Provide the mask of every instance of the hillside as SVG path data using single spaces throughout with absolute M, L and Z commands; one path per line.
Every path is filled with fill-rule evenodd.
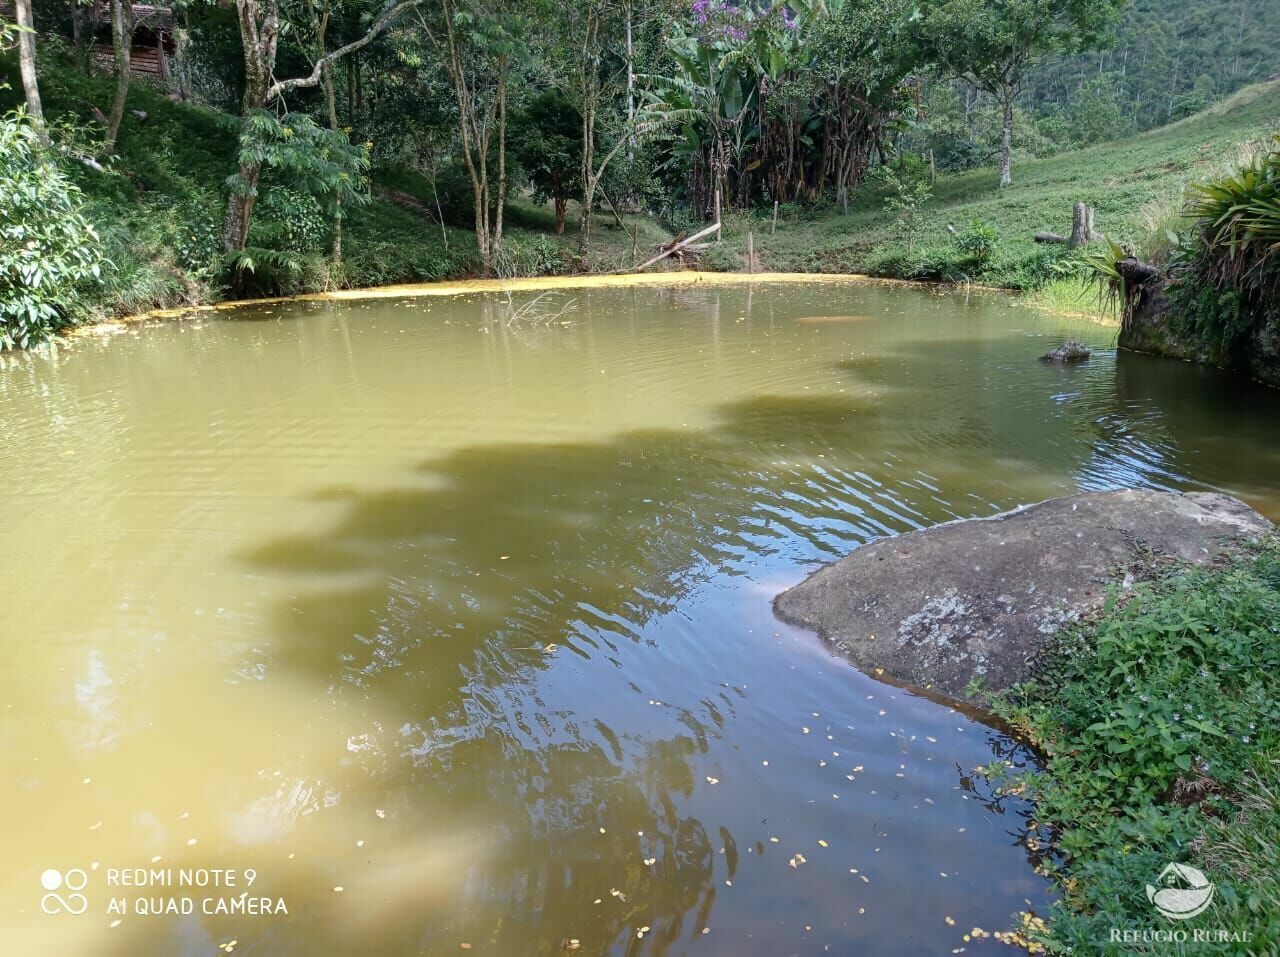
M 1114 43 L 1106 48 L 1068 57 L 1049 57 L 1032 71 L 1023 94 L 1039 116 L 1069 107 L 1092 84 L 1104 84 L 1122 120 L 1135 131 L 1154 128 L 1191 114 L 1249 84 L 1273 79 L 1280 70 L 1280 4 L 1233 0 L 1191 0 L 1173 5 L 1161 0 L 1130 0 L 1127 10 L 1114 27 Z
M 1134 242 L 1144 254 L 1158 258 L 1166 242 L 1165 229 L 1175 227 L 1186 183 L 1205 179 L 1236 162 L 1248 144 L 1261 142 L 1280 127 L 1280 80 L 1247 87 L 1205 111 L 1174 124 L 1121 140 L 1023 163 L 1014 169 L 1014 185 L 1000 191 L 995 170 L 980 170 L 938 178 L 931 198 L 921 206 L 921 221 L 912 251 L 899 216 L 881 207 L 882 198 L 868 193 L 847 216 L 831 211 L 781 223 L 773 236 L 766 215 L 733 221 L 725 239 L 740 251 L 745 250 L 745 232 L 752 230 L 760 268 L 781 270 L 867 272 L 914 278 L 967 278 L 1017 288 L 1036 288 L 1058 272 L 1053 266 L 1066 254 L 1064 247 L 1036 245 L 1032 238 L 1036 231 L 1070 232 L 1072 204 L 1080 200 L 1097 208 L 1096 229 L 1117 242 Z M 969 268 L 946 227 L 949 223 L 962 232 L 977 220 L 995 230 L 995 250 L 987 267 L 976 271 Z

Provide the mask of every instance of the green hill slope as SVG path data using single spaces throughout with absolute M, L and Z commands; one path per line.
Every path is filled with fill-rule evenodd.
M 1222 102 L 1183 121 L 1128 138 L 1015 166 L 1013 186 L 999 190 L 996 170 L 980 170 L 939 178 L 923 208 L 919 232 L 912 244 L 897 216 L 881 207 L 881 198 L 868 192 L 847 216 L 837 212 L 803 217 L 781 224 L 773 236 L 764 217 L 733 222 L 725 237 L 735 248 L 745 249 L 745 232 L 751 229 L 762 268 L 783 270 L 867 272 L 911 278 L 965 278 L 1019 288 L 1036 288 L 1055 275 L 1054 265 L 1068 253 L 1064 247 L 1036 245 L 1031 237 L 1039 229 L 1069 234 L 1073 204 L 1079 200 L 1096 207 L 1096 230 L 1117 241 L 1134 242 L 1141 253 L 1158 258 L 1165 242 L 1164 229 L 1175 225 L 1186 183 L 1206 179 L 1236 162 L 1250 143 L 1260 143 L 1280 128 L 1280 80 L 1246 87 Z M 949 223 L 962 232 L 977 220 L 988 225 L 998 234 L 994 254 L 985 268 L 973 270 L 946 229 Z

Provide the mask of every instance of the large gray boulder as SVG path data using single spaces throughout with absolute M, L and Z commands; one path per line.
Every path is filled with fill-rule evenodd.
M 1272 523 L 1245 504 L 1222 494 L 1125 490 L 1088 493 L 1053 499 L 988 518 L 958 521 L 872 543 L 819 570 L 775 599 L 774 610 L 784 621 L 814 629 L 859 667 L 961 699 L 972 679 L 979 679 L 983 692 L 1004 689 L 1030 676 L 1036 659 L 1059 626 L 1098 610 L 1111 583 L 1127 584 L 1169 559 L 1206 563 L 1270 531 Z

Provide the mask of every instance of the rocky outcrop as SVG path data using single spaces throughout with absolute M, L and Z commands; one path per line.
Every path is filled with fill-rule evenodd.
M 869 544 L 818 571 L 774 600 L 775 613 L 785 621 L 814 629 L 859 667 L 955 697 L 982 701 L 983 693 L 1007 688 L 1031 676 L 1036 659 L 1059 627 L 1098 611 L 1112 582 L 1127 585 L 1165 560 L 1207 563 L 1271 530 L 1271 523 L 1244 503 L 1220 494 L 1120 490 L 1057 498 L 988 518 L 953 522 Z M 975 679 L 982 691 L 965 693 Z
M 1170 319 L 1171 308 L 1165 281 L 1146 283 L 1134 290 L 1134 302 L 1129 304 L 1130 312 L 1120 330 L 1117 344 L 1122 349 L 1155 355 L 1216 364 L 1216 358 L 1208 355 L 1199 343 L 1174 331 Z
M 1120 330 L 1117 343 L 1119 348 L 1131 351 L 1227 367 L 1252 379 L 1274 386 L 1280 386 L 1280 321 L 1275 318 L 1258 323 L 1239 350 L 1239 355 L 1233 358 L 1211 348 L 1194 337 L 1178 331 L 1165 280 L 1154 280 L 1135 287 L 1129 313 Z
M 1068 364 L 1081 362 L 1089 358 L 1091 352 L 1080 340 L 1072 338 L 1066 341 L 1041 357 L 1041 361 L 1048 363 L 1061 363 Z

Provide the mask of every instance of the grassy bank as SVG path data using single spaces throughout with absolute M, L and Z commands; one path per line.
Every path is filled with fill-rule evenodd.
M 1034 799 L 1039 821 L 1052 829 L 1061 858 L 1056 873 L 1065 894 L 1038 938 L 1049 952 L 1111 955 L 1153 953 L 1273 954 L 1280 937 L 1280 540 L 1274 539 L 1253 553 L 1214 569 L 1175 569 L 1112 599 L 1098 621 L 1062 635 L 1058 656 L 1040 677 L 1001 698 L 996 711 L 1035 740 L 1046 756 L 1045 770 L 1003 784 Z M 1156 912 L 1146 891 L 1170 862 L 1189 863 L 1217 886 L 1212 905 L 1201 915 L 1175 923 Z M 1114 939 L 1113 930 L 1220 930 L 1243 935 L 1212 946 Z

